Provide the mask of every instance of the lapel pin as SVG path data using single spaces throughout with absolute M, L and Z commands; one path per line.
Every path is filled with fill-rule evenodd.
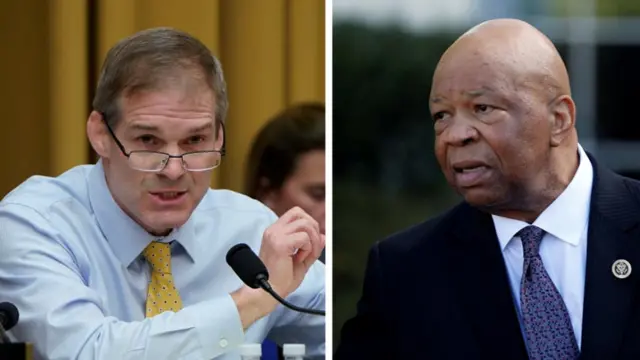
M 615 277 L 620 279 L 624 279 L 630 276 L 632 270 L 631 265 L 627 260 L 622 259 L 618 259 L 613 263 L 612 268 L 612 272 Z

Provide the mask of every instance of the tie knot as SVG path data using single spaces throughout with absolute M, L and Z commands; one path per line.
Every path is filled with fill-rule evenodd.
M 162 273 L 170 273 L 171 257 L 171 253 L 170 244 L 166 243 L 158 242 L 152 242 L 143 250 L 143 255 L 155 272 L 156 271 Z
M 531 225 L 526 227 L 519 231 L 516 235 L 520 237 L 522 242 L 524 257 L 527 258 L 533 257 L 538 255 L 539 251 L 540 244 L 545 232 L 544 230 L 536 226 Z

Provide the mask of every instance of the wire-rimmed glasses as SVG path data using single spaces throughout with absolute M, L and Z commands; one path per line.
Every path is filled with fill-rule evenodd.
M 204 150 L 187 152 L 180 155 L 172 155 L 164 152 L 147 150 L 135 150 L 127 152 L 122 143 L 119 141 L 103 115 L 103 119 L 108 130 L 117 145 L 122 152 L 128 159 L 129 166 L 136 170 L 146 172 L 160 172 L 165 168 L 171 158 L 176 158 L 181 159 L 182 166 L 186 171 L 199 172 L 211 170 L 219 166 L 225 153 L 225 141 L 224 137 L 221 149 L 217 150 Z M 225 137 L 224 125 L 220 123 L 221 136 Z

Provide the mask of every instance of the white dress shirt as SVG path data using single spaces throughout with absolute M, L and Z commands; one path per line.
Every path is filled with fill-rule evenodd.
M 579 159 L 580 163 L 574 178 L 557 199 L 545 209 L 532 225 L 539 227 L 546 232 L 540 246 L 540 254 L 546 270 L 565 302 L 579 347 L 581 342 L 584 296 L 588 224 L 593 177 L 593 167 L 582 147 L 578 144 Z M 525 222 L 494 215 L 492 217 L 507 269 L 516 306 L 520 315 L 520 287 L 523 269 L 523 249 L 521 239 L 514 235 L 529 224 Z

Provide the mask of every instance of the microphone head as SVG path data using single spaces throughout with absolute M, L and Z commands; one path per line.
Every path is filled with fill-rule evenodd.
M 228 264 L 243 282 L 248 286 L 255 289 L 260 288 L 260 280 L 268 280 L 269 275 L 265 265 L 249 246 L 241 242 L 240 244 L 234 245 L 228 252 L 226 256 L 226 260 Z
M 0 322 L 3 328 L 7 331 L 9 330 L 17 324 L 19 319 L 19 312 L 15 305 L 11 303 L 7 302 L 2 302 L 4 303 L 0 303 Z

